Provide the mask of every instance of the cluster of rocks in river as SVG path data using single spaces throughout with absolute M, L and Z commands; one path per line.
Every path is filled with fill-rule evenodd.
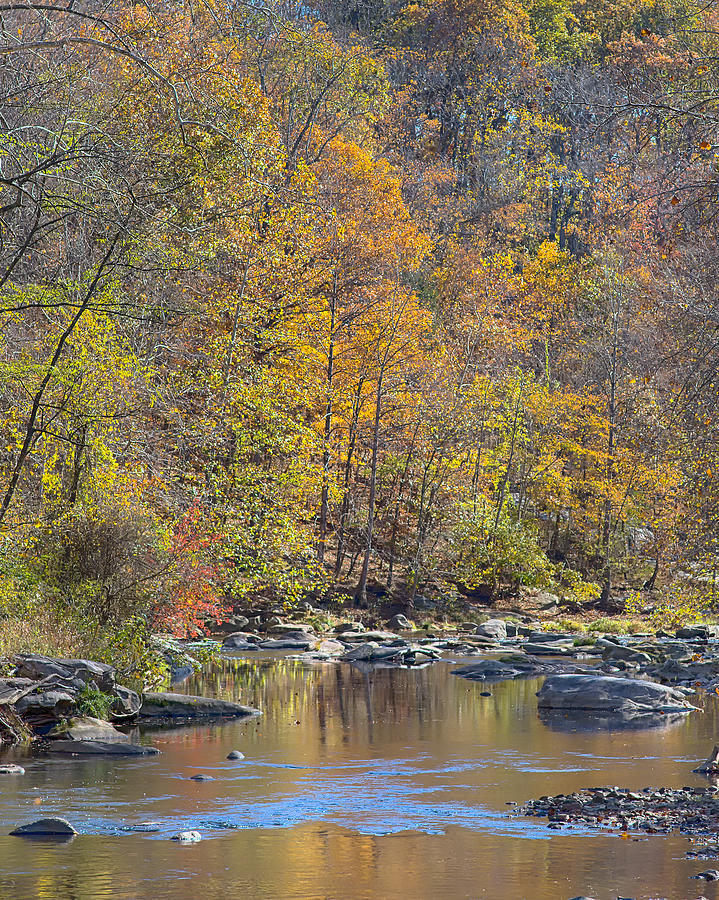
M 45 751 L 56 754 L 139 756 L 159 753 L 154 747 L 133 743 L 120 727 L 134 722 L 161 719 L 185 720 L 213 717 L 238 717 L 259 715 L 259 711 L 236 703 L 180 694 L 147 692 L 142 695 L 117 683 L 115 667 L 86 659 L 56 659 L 36 654 L 22 654 L 8 661 L 9 675 L 0 678 L 0 743 L 15 743 L 26 740 L 37 740 Z M 109 721 L 81 715 L 88 690 L 101 693 L 112 700 Z M 0 767 L 0 774 L 22 774 L 22 767 Z
M 576 825 L 593 828 L 656 834 L 666 834 L 676 831 L 684 834 L 701 836 L 719 832 L 719 787 L 685 787 L 678 789 L 646 787 L 636 791 L 617 787 L 594 787 L 568 794 L 560 794 L 552 797 L 546 796 L 527 802 L 516 809 L 523 815 L 548 818 L 548 828 L 559 829 Z
M 330 633 L 318 634 L 310 623 L 282 622 L 278 617 L 261 623 L 241 616 L 234 617 L 221 629 L 224 652 L 291 651 L 299 658 L 310 661 L 338 661 L 407 666 L 426 665 L 448 654 L 465 657 L 480 656 L 485 658 L 455 670 L 456 674 L 472 680 L 492 682 L 510 679 L 564 673 L 638 677 L 668 685 L 719 688 L 719 626 L 699 624 L 679 629 L 673 634 L 666 633 L 627 635 L 573 633 L 543 630 L 539 623 L 519 624 L 494 618 L 479 625 L 468 623 L 453 632 L 418 630 L 401 614 L 388 621 L 386 630 L 368 630 L 359 622 L 343 622 Z

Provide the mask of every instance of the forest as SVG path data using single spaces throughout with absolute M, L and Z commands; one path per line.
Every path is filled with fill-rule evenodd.
M 0 650 L 25 645 L 112 659 L 156 631 L 191 636 L 232 609 L 322 601 L 360 610 L 390 598 L 411 613 L 432 596 L 485 606 L 535 590 L 552 591 L 569 610 L 616 611 L 628 603 L 678 616 L 710 613 L 717 596 L 719 492 L 719 8 L 689 0 L 374 0 L 166 0 L 26 0 L 0 3 Z

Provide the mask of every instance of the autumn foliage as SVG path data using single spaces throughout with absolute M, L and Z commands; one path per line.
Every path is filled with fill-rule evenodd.
M 552 588 L 568 605 L 616 606 L 617 598 L 714 582 L 719 551 L 719 404 L 716 278 L 719 146 L 713 123 L 719 101 L 716 12 L 672 0 L 656 4 L 555 0 L 322 2 L 317 5 L 192 3 L 98 5 L 87 0 L 71 6 L 26 3 L 3 18 L 1 152 L 0 504 L 2 601 L 8 608 L 41 602 L 103 630 L 141 614 L 152 628 L 195 636 L 236 608 L 310 600 L 366 605 L 385 595 L 410 607 L 425 595 L 485 603 L 532 588 Z

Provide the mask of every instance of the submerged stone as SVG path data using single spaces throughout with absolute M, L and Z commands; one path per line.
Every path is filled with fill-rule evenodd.
M 32 836 L 49 835 L 66 836 L 78 834 L 77 830 L 66 819 L 58 817 L 50 817 L 37 820 L 36 821 L 19 827 L 10 832 L 11 835 L 18 836 Z

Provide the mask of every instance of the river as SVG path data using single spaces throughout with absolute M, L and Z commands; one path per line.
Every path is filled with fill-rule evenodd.
M 534 695 L 542 681 L 530 680 L 483 685 L 452 676 L 448 660 L 420 669 L 360 669 L 344 664 L 317 664 L 256 656 L 223 660 L 183 684 L 181 690 L 245 702 L 264 710 L 261 719 L 143 731 L 139 739 L 152 742 L 163 754 L 145 759 L 59 759 L 8 751 L 1 759 L 25 765 L 27 775 L 0 781 L 0 833 L 44 815 L 64 815 L 82 832 L 67 844 L 0 836 L 0 896 L 26 900 L 120 900 L 211 900 L 229 898 L 297 898 L 308 900 L 501 898 L 505 900 L 564 900 L 582 894 L 601 900 L 718 897 L 717 886 L 688 880 L 690 875 L 716 864 L 684 858 L 690 843 L 682 836 L 633 836 L 568 829 L 551 831 L 544 820 L 516 816 L 509 802 L 607 784 L 632 788 L 707 784 L 690 769 L 709 752 L 719 733 L 719 698 L 704 698 L 704 709 L 666 727 L 627 732 L 576 728 L 570 719 L 541 720 Z M 185 828 L 201 831 L 203 841 L 183 846 L 167 838 Z M 157 833 L 135 833 L 132 829 L 146 820 L 160 823 Z M 232 748 L 246 754 L 242 761 L 225 760 Z M 211 782 L 190 781 L 198 773 L 214 776 Z

